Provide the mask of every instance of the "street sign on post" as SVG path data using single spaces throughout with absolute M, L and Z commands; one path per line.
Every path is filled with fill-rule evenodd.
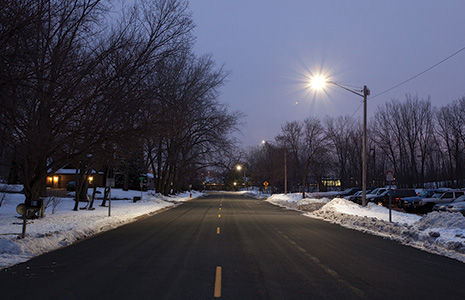
M 394 181 L 394 172 L 389 170 L 390 171 L 386 171 L 386 181 L 390 182 Z
M 143 194 L 144 180 L 146 180 L 146 177 L 142 176 L 139 177 L 140 182 L 141 198 L 142 200 L 143 198 Z
M 266 187 L 270 184 L 266 181 L 264 181 L 263 184 L 265 187 L 266 190 L 268 188 Z
M 389 222 L 392 222 L 392 199 L 391 184 L 394 179 L 394 175 L 393 171 L 390 171 L 390 170 L 386 172 L 386 181 L 390 182 L 389 183 L 389 191 L 388 189 L 389 197 Z

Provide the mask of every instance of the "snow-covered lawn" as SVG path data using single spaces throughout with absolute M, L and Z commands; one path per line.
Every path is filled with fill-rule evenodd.
M 389 209 L 370 203 L 365 207 L 359 205 L 341 198 L 336 198 L 332 200 L 328 198 L 311 198 L 313 194 L 309 194 L 310 198 L 302 199 L 301 194 L 274 194 L 266 200 L 270 203 L 292 209 L 302 210 L 305 216 L 322 219 L 353 229 L 376 235 L 430 252 L 442 255 L 465 262 L 465 217 L 460 213 L 434 212 L 421 216 L 392 210 L 392 224 L 389 220 Z
M 16 193 L 0 193 L 0 198 L 5 195 L 4 201 L 0 209 L 0 269 L 28 260 L 33 257 L 73 243 L 79 240 L 103 231 L 111 229 L 130 222 L 142 216 L 153 214 L 168 207 L 174 206 L 178 203 L 201 196 L 200 192 L 193 192 L 191 199 L 189 193 L 168 197 L 143 192 L 141 200 L 134 203 L 132 199 L 136 196 L 141 197 L 141 191 L 123 191 L 119 189 L 112 189 L 111 216 L 109 217 L 109 207 L 101 207 L 102 199 L 97 199 L 94 204 L 95 210 L 81 210 L 77 212 L 72 210 L 75 202 L 72 197 L 66 197 L 56 198 L 57 204 L 56 212 L 52 213 L 51 205 L 45 210 L 45 217 L 40 219 L 28 220 L 25 239 L 20 239 L 23 221 L 16 212 L 16 206 L 24 201 L 24 195 Z M 84 207 L 87 203 L 81 203 L 80 207 Z

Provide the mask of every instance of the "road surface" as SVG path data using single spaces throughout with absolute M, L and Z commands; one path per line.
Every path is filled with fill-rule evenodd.
M 263 201 L 244 197 L 236 194 L 215 193 L 205 197 L 190 201 L 172 209 L 85 240 L 72 246 L 37 257 L 28 262 L 0 271 L 0 299 L 410 299 L 465 299 L 465 287 L 463 280 L 465 264 L 454 260 L 425 252 L 374 236 L 348 229 L 320 220 L 309 218 L 296 211 L 286 210 Z

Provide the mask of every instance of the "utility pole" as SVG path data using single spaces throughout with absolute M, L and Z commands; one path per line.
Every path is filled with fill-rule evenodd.
M 367 174 L 367 96 L 370 95 L 370 90 L 368 89 L 366 85 L 365 85 L 363 89 L 363 104 L 364 108 L 363 123 L 363 139 L 362 162 L 362 206 L 366 206 L 366 202 Z

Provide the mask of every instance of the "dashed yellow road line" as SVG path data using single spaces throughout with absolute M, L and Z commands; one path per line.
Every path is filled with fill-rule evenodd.
M 220 227 L 217 227 L 217 233 L 219 236 L 220 232 Z
M 218 218 L 221 218 L 221 214 L 218 214 Z
M 217 266 L 216 269 L 215 281 L 214 292 L 214 297 L 217 298 L 221 297 L 221 288 L 222 272 L 222 268 L 221 266 Z

